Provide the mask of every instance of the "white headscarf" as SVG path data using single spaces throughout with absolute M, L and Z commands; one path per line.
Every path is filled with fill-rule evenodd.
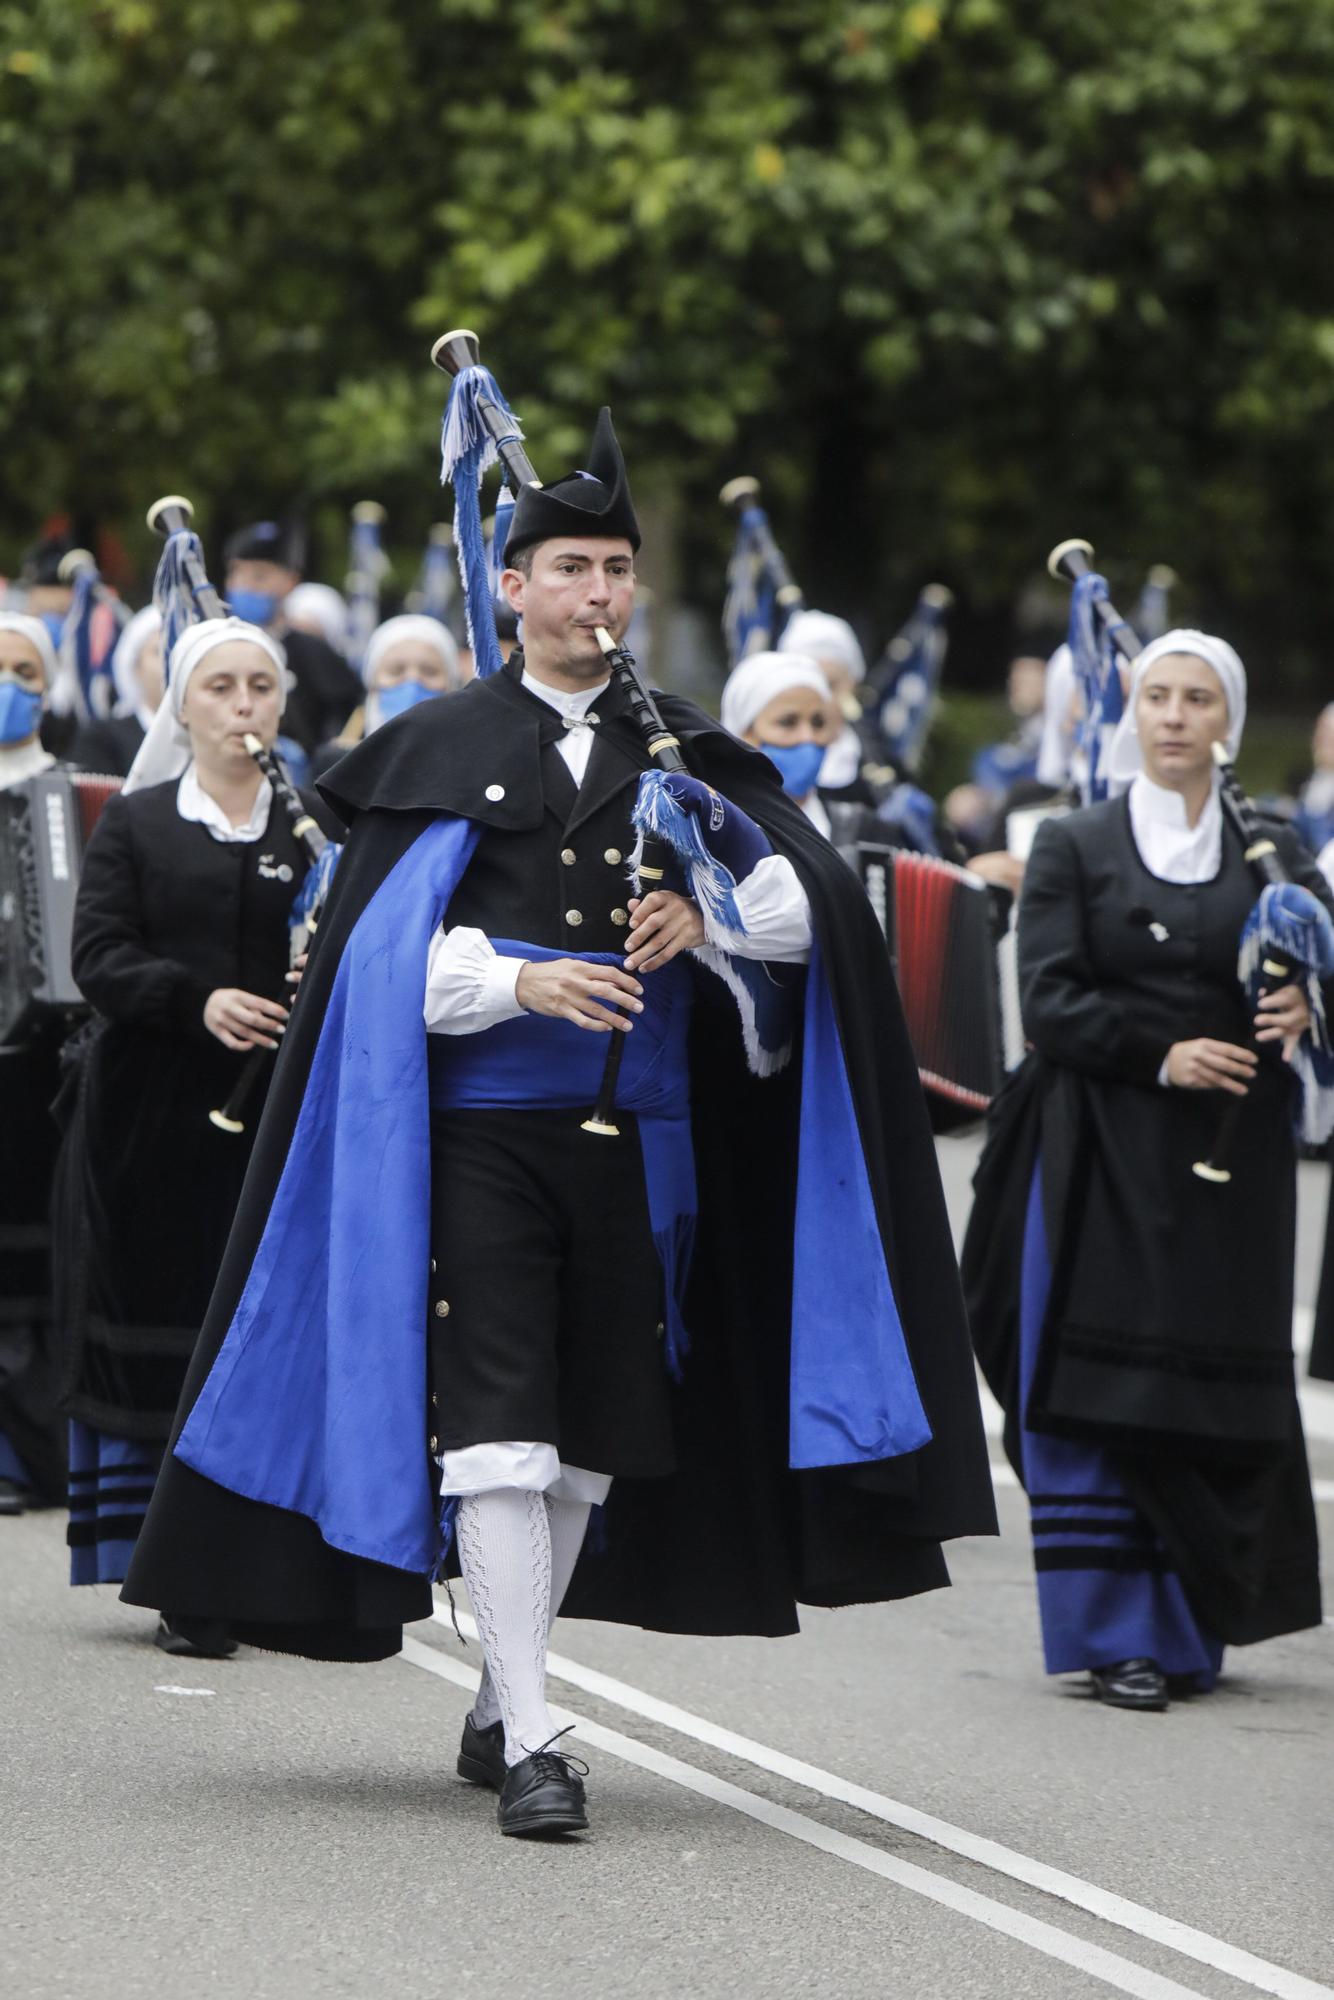
M 864 654 L 852 626 L 845 620 L 835 615 L 812 609 L 793 613 L 784 629 L 778 644 L 779 652 L 800 654 L 819 661 L 832 659 L 842 665 L 856 684 L 864 680 L 867 670 Z
M 734 669 L 724 686 L 721 702 L 721 719 L 724 728 L 737 737 L 743 737 L 756 718 L 771 701 L 790 688 L 803 687 L 811 689 L 827 701 L 832 701 L 831 691 L 823 671 L 816 660 L 797 653 L 768 652 L 751 655 Z
M 145 646 L 161 629 L 161 617 L 156 607 L 150 604 L 134 614 L 121 632 L 111 659 L 111 669 L 116 695 L 114 714 L 118 716 L 134 716 L 146 732 L 150 726 L 155 711 L 147 705 L 137 675 L 138 661 Z
M 303 581 L 295 586 L 283 601 L 282 618 L 288 626 L 300 625 L 303 620 L 308 620 L 318 628 L 319 635 L 340 654 L 346 654 L 348 617 L 346 600 L 334 587 L 319 582 Z
M 388 649 L 402 642 L 411 641 L 435 650 L 446 669 L 451 687 L 460 685 L 458 648 L 447 628 L 438 619 L 422 614 L 401 614 L 384 621 L 373 632 L 367 647 L 362 669 L 365 685 L 370 686 L 375 668 Z
M 224 644 L 242 640 L 260 648 L 278 668 L 282 710 L 285 706 L 288 682 L 284 650 L 279 643 L 261 628 L 232 616 L 223 619 L 202 621 L 187 628 L 178 639 L 170 659 L 166 693 L 139 748 L 122 790 L 127 794 L 181 776 L 192 759 L 189 733 L 180 716 L 185 696 L 192 675 L 211 651 Z
M 47 628 L 40 619 L 23 613 L 0 611 L 0 631 L 12 631 L 27 639 L 37 650 L 42 664 L 44 677 L 44 706 L 49 699 L 58 673 L 57 655 Z
M 1145 766 L 1137 731 L 1136 704 L 1147 671 L 1165 656 L 1180 654 L 1198 658 L 1213 669 L 1222 685 L 1229 716 L 1225 747 L 1229 761 L 1235 761 L 1242 737 L 1246 713 L 1247 682 L 1244 667 L 1237 653 L 1225 640 L 1190 629 L 1176 629 L 1165 634 L 1145 647 L 1135 660 L 1123 714 L 1111 741 L 1107 771 L 1109 791 L 1113 796 L 1124 791 Z

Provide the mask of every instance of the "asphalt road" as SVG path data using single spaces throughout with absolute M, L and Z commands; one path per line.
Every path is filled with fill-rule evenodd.
M 247 1651 L 224 1664 L 172 1662 L 149 1644 L 151 1621 L 104 1590 L 67 1590 L 59 1515 L 0 1522 L 0 1987 L 3 2000 L 85 2000 L 483 1994 L 518 2000 L 550 1996 L 815 1996 L 1072 2000 L 1118 1992 L 1159 2000 L 1334 1996 L 1334 1625 L 1231 1656 L 1219 1692 L 1155 1717 L 1112 1713 L 1041 1673 L 1023 1498 L 1000 1474 L 1001 1539 L 955 1547 L 952 1589 L 900 1606 L 808 1615 L 801 1638 L 780 1642 L 689 1640 L 573 1623 L 558 1625 L 556 1699 L 580 1718 L 594 1831 L 557 1849 L 500 1840 L 492 1801 L 454 1778 L 453 1757 L 479 1655 L 441 1620 L 413 1632 L 403 1659 L 371 1668 L 316 1667 Z M 1334 1388 L 1304 1392 L 1327 1541 L 1334 1533 Z M 1299 1297 L 1313 1294 L 1325 1170 L 1304 1168 Z M 972 1143 L 943 1141 L 941 1159 L 955 1217 L 965 1213 Z

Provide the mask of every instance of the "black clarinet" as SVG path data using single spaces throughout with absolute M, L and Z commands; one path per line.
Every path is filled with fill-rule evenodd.
M 615 681 L 624 694 L 653 762 L 666 771 L 687 770 L 677 739 L 668 730 L 635 659 L 625 646 L 617 645 L 605 628 L 597 627 L 594 633 Z M 515 432 L 512 420 L 491 400 L 479 397 L 477 405 L 513 491 L 542 485 Z M 624 1048 L 625 1031 L 613 1031 L 595 1108 L 581 1129 L 602 1136 L 618 1136 L 619 1129 L 614 1120 L 614 1099 Z M 478 336 L 469 329 L 455 329 L 441 336 L 431 349 L 433 364 L 453 377 L 480 362 Z M 669 857 L 665 843 L 645 836 L 639 868 L 641 882 L 655 884 L 664 878 Z
M 245 748 L 262 771 L 288 815 L 294 834 L 305 850 L 313 867 L 318 864 L 330 841 L 306 807 L 282 759 L 253 735 L 245 736 Z M 257 1047 L 249 1052 L 225 1106 L 209 1111 L 209 1120 L 217 1129 L 236 1136 L 245 1130 L 245 1111 L 272 1051 Z M 315 932 L 320 914 L 318 908 L 304 921 L 307 938 Z
M 1242 787 L 1221 743 L 1215 743 L 1212 749 L 1220 780 L 1220 804 L 1242 840 L 1244 857 L 1262 888 L 1291 881 L 1274 843 L 1260 821 L 1253 804 Z M 1192 1164 L 1195 1176 L 1214 1185 L 1226 1185 L 1233 1176 L 1224 1163 L 1230 1150 L 1244 1099 L 1230 1096 L 1222 1111 L 1208 1158 Z M 1293 962 L 1270 946 L 1261 962 L 1264 978 L 1259 990 L 1261 998 L 1292 982 L 1297 970 Z

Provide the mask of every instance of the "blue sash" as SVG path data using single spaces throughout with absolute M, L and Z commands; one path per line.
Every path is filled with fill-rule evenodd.
M 643 981 L 643 1009 L 626 1041 L 615 1099 L 616 1108 L 637 1115 L 652 1233 L 664 1274 L 666 1359 L 676 1378 L 689 1343 L 681 1313 L 696 1223 L 697 1199 L 689 1113 L 688 1031 L 692 992 L 690 974 L 679 959 Z M 597 1098 L 608 1047 L 607 1039 L 561 1019 L 529 1014 L 462 1037 L 434 1034 L 427 1038 L 431 1109 L 435 1110 L 516 1108 L 591 1109 Z M 498 955 L 542 962 L 575 955 L 588 964 L 620 965 L 620 956 L 610 953 L 570 954 L 506 939 L 493 940 Z

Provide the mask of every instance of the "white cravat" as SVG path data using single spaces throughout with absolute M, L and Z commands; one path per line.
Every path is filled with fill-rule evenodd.
M 554 709 L 565 720 L 565 735 L 555 744 L 577 785 L 582 784 L 590 757 L 598 718 L 588 715 L 597 699 L 607 691 L 611 680 L 605 680 L 596 687 L 571 694 L 545 684 L 525 670 L 520 678 L 523 687 Z

